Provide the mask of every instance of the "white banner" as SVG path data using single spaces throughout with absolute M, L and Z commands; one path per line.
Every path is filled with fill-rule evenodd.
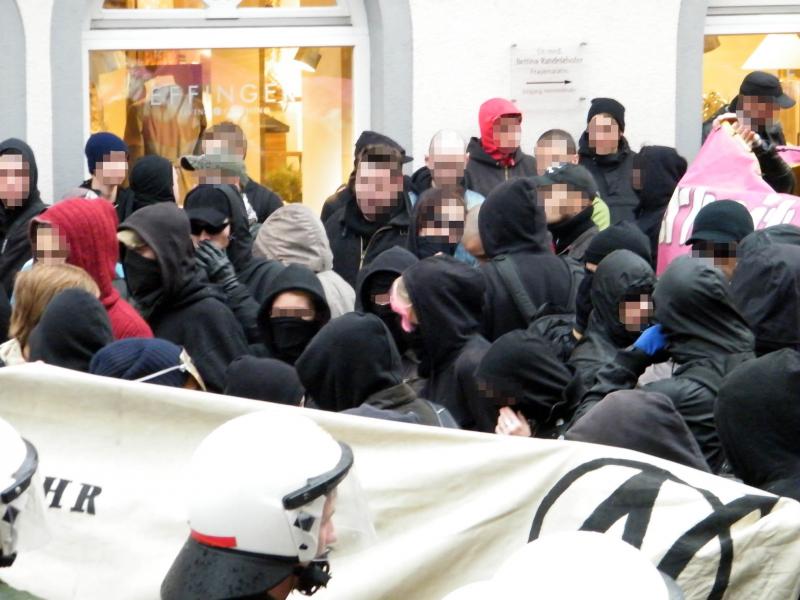
M 332 560 L 333 581 L 316 597 L 347 600 L 397 599 L 436 600 L 466 583 L 490 578 L 504 558 L 532 537 L 557 531 L 584 529 L 610 532 L 641 548 L 655 565 L 676 576 L 689 598 L 797 598 L 800 590 L 800 504 L 691 469 L 632 452 L 579 443 L 520 439 L 407 425 L 307 410 L 303 411 L 355 451 L 357 471 L 372 510 L 379 542 L 361 555 Z M 0 581 L 43 598 L 58 600 L 158 599 L 161 581 L 188 534 L 181 480 L 194 448 L 214 428 L 232 417 L 254 410 L 270 411 L 278 419 L 294 408 L 144 384 L 128 383 L 35 364 L 0 369 L 0 413 L 38 448 L 53 538 L 45 548 L 20 555 L 13 567 L 0 571 Z

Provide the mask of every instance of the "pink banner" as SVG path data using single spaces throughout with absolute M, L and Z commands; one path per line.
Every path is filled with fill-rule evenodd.
M 657 271 L 660 275 L 675 257 L 690 253 L 690 248 L 684 244 L 690 236 L 695 218 L 702 207 L 719 199 L 729 199 L 738 201 L 745 205 L 751 213 L 756 229 L 784 223 L 791 223 L 800 226 L 800 196 L 776 193 L 761 177 L 757 160 L 726 125 L 710 134 L 697 156 L 676 188 L 662 223 Z M 800 147 L 783 147 L 780 154 L 791 164 L 800 163 Z

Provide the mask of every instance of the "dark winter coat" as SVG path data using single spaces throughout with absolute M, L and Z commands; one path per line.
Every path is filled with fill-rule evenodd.
M 600 195 L 609 208 L 612 225 L 621 221 L 635 221 L 636 212 L 639 206 L 639 199 L 632 186 L 632 173 L 635 154 L 630 148 L 626 139 L 621 136 L 617 153 L 607 155 L 597 155 L 594 149 L 589 145 L 588 132 L 584 132 L 579 141 L 579 164 L 585 167 L 591 172 L 598 187 Z

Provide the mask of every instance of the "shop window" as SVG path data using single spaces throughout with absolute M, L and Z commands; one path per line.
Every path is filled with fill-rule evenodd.
M 276 8 L 333 7 L 337 6 L 337 0 L 242 0 L 238 3 L 234 0 L 104 0 L 102 8 L 107 9 L 203 9 L 222 4 L 238 6 L 240 8 Z
M 782 34 L 705 35 L 703 77 L 703 120 L 708 119 L 733 100 L 743 79 L 749 72 L 757 70 L 766 71 L 779 77 L 785 93 L 799 102 L 793 108 L 779 110 L 778 116 L 788 144 L 800 145 L 800 36 L 793 34 Z
M 125 139 L 131 150 L 131 162 L 146 154 L 160 154 L 177 164 L 181 155 L 198 153 L 203 132 L 213 125 L 229 121 L 241 127 L 247 140 L 246 168 L 248 176 L 270 187 L 289 202 L 306 202 L 318 207 L 346 179 L 352 167 L 353 115 L 353 47 L 306 47 L 159 50 L 90 50 L 90 91 L 91 131 L 110 131 Z M 183 171 L 182 195 L 195 184 L 192 174 Z

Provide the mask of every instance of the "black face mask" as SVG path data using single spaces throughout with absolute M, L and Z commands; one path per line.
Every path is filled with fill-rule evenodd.
M 586 270 L 585 275 L 579 286 L 576 297 L 576 330 L 581 333 L 584 332 L 588 324 L 589 317 L 593 308 L 591 300 L 591 289 L 593 277 L 593 272 Z
M 417 241 L 417 247 L 416 254 L 420 260 L 433 256 L 439 253 L 452 256 L 454 254 L 458 244 L 440 241 L 436 238 L 426 237 L 419 237 Z
M 409 348 L 408 335 L 401 329 L 399 317 L 389 306 L 384 306 L 372 304 L 372 312 L 382 320 L 389 330 L 400 354 L 403 355 Z
M 276 317 L 270 319 L 270 324 L 273 344 L 275 348 L 276 358 L 293 365 L 297 359 L 320 328 L 320 323 L 316 321 L 309 321 L 296 317 Z
M 127 251 L 123 260 L 125 276 L 128 288 L 137 305 L 143 312 L 147 313 L 151 311 L 163 294 L 163 281 L 160 266 L 157 260 L 146 258 L 134 251 Z

